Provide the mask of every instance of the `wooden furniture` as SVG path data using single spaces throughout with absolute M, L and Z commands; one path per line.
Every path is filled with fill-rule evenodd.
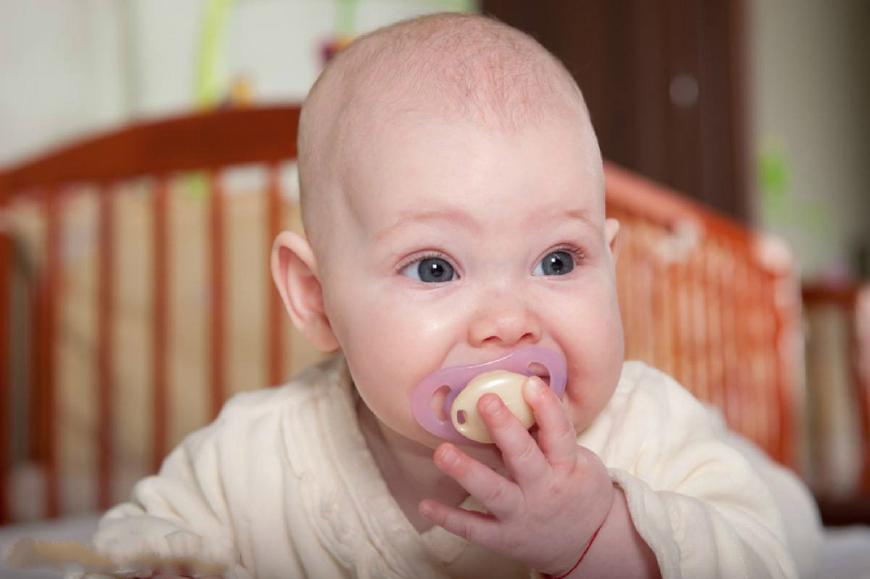
M 97 428 L 93 433 L 98 450 L 97 506 L 104 509 L 111 503 L 113 440 L 119 427 L 113 408 L 114 378 L 113 321 L 119 303 L 114 270 L 115 224 L 113 207 L 119 185 L 130 179 L 152 178 L 149 202 L 153 216 L 151 238 L 142 242 L 152 245 L 151 271 L 153 303 L 151 353 L 151 468 L 155 471 L 167 451 L 168 380 L 169 298 L 172 271 L 168 267 L 174 241 L 168 237 L 168 223 L 171 218 L 169 180 L 178 173 L 195 170 L 205 172 L 210 241 L 208 285 L 211 289 L 209 329 L 211 352 L 207 372 L 209 416 L 214 416 L 225 399 L 225 265 L 224 198 L 217 175 L 228 167 L 256 162 L 268 168 L 270 177 L 262 193 L 268 200 L 262 220 L 265 230 L 261 249 L 265 256 L 280 227 L 278 172 L 281 161 L 294 158 L 298 109 L 292 106 L 243 110 L 223 110 L 131 126 L 68 146 L 0 173 L 0 204 L 8 213 L 23 205 L 34 205 L 40 216 L 43 237 L 38 269 L 28 275 L 28 292 L 31 297 L 26 333 L 14 332 L 12 340 L 29 339 L 28 382 L 17 386 L 28 390 L 26 458 L 44 472 L 45 513 L 51 517 L 62 513 L 56 419 L 60 409 L 56 370 L 59 311 L 65 298 L 62 263 L 64 206 L 83 184 L 97 186 L 90 194 L 99 197 L 97 272 L 93 300 L 97 306 L 98 328 L 92 362 L 96 367 L 96 391 L 91 403 L 98 409 Z M 282 381 L 282 306 L 273 291 L 262 297 L 268 305 L 268 350 L 263 354 L 271 384 Z M 10 518 L 8 483 L 12 466 L 8 452 L 9 424 L 3 422 L 4 454 L 0 456 L 0 521 Z M 0 403 L 9 404 L 12 386 L 9 382 L 10 354 L 7 342 L 0 342 L 4 382 L 0 383 Z M 0 287 L 8 292 L 12 253 L 8 235 L 2 261 Z M 3 337 L 9 337 L 12 329 L 4 322 Z M 9 311 L 8 298 L 2 305 Z
M 777 240 L 756 233 L 727 218 L 706 209 L 658 185 L 609 164 L 606 169 L 608 214 L 619 219 L 623 226 L 617 278 L 626 339 L 626 359 L 643 359 L 673 375 L 699 398 L 721 409 L 730 426 L 750 438 L 775 459 L 794 468 L 797 463 L 799 396 L 803 365 L 800 328 L 800 290 L 788 249 Z
M 182 433 L 211 419 L 232 390 L 279 384 L 313 356 L 291 330 L 269 279 L 265 260 L 273 237 L 283 227 L 299 227 L 289 162 L 296 156 L 295 136 L 299 110 L 293 105 L 199 113 L 137 124 L 75 143 L 0 172 L 0 370 L 0 410 L 5 418 L 0 425 L 0 521 L 20 517 L 21 466 L 27 465 L 27 484 L 37 484 L 35 516 L 56 516 L 79 509 L 103 509 L 130 490 L 118 467 L 136 449 L 145 453 L 141 472 L 153 471 Z M 785 465 L 795 465 L 797 432 L 796 411 L 800 361 L 798 287 L 786 253 L 751 231 L 611 164 L 606 167 L 608 213 L 622 221 L 618 283 L 629 358 L 641 358 L 673 374 L 699 397 L 721 408 L 729 423 Z M 231 192 L 226 176 L 240 167 L 258 170 L 262 178 L 242 194 Z M 256 239 L 242 252 L 235 243 L 243 233 Z M 66 486 L 75 482 L 84 502 L 74 503 Z M 239 304 L 256 307 L 255 314 L 239 314 Z M 259 269 L 234 272 L 253 263 Z M 203 346 L 185 350 L 202 337 Z M 194 384 L 206 385 L 194 396 Z
M 870 286 L 853 283 L 828 283 L 817 282 L 805 284 L 802 290 L 807 331 L 807 350 L 810 385 L 810 401 L 814 403 L 816 414 L 813 418 L 818 433 L 810 450 L 814 463 L 819 465 L 820 475 L 816 485 L 823 518 L 826 524 L 837 525 L 870 522 Z M 844 491 L 833 484 L 837 482 L 836 463 L 831 463 L 825 453 L 832 452 L 836 436 L 842 436 L 856 420 L 861 467 L 857 483 Z M 836 405 L 827 398 L 845 397 Z M 853 416 L 843 416 L 842 411 L 856 410 Z
M 653 0 L 631 1 L 591 0 L 544 2 L 528 2 L 524 0 L 481 0 L 481 11 L 532 35 L 565 64 L 583 91 L 604 157 L 744 222 L 750 217 L 750 147 L 747 138 L 750 116 L 746 101 L 749 68 L 746 53 L 751 3 L 741 0 L 722 2 L 701 2 L 693 0 Z

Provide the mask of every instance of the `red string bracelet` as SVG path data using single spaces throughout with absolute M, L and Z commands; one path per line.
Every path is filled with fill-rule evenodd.
M 566 572 L 558 576 L 553 576 L 545 574 L 541 575 L 546 579 L 564 579 L 574 572 L 576 570 L 587 554 L 600 531 L 603 526 L 603 522 L 596 530 L 583 550 L 579 558 L 573 566 Z

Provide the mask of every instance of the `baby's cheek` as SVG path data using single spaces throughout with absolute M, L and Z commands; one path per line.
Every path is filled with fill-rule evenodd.
M 570 356 L 568 381 L 562 403 L 579 433 L 584 430 L 604 408 L 611 397 L 620 377 L 623 363 L 623 350 L 621 328 L 604 328 L 600 331 L 587 333 L 573 342 L 574 354 Z

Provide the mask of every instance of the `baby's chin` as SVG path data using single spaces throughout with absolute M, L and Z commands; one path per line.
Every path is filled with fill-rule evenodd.
M 598 393 L 599 395 L 593 401 L 588 398 L 583 398 L 581 402 L 576 402 L 571 399 L 567 393 L 563 399 L 563 403 L 569 419 L 573 424 L 575 431 L 578 436 L 587 430 L 595 421 L 610 401 L 615 390 L 615 385 L 613 388 L 607 389 Z
M 405 439 L 406 443 L 420 447 L 424 447 L 429 451 L 434 452 L 437 448 L 446 443 L 450 443 L 470 456 L 481 457 L 499 453 L 497 446 L 491 443 L 487 444 L 476 442 L 470 439 L 460 440 L 447 440 L 436 436 L 426 431 L 417 425 L 414 429 L 405 432 L 397 431 L 398 435 Z
M 424 446 L 433 452 L 443 444 L 448 443 L 456 447 L 465 453 L 481 461 L 490 466 L 498 466 L 502 464 L 500 459 L 501 453 L 498 447 L 495 443 L 482 443 L 474 441 L 470 439 L 456 440 L 447 440 L 438 437 L 421 429 L 422 434 L 413 437 L 417 444 Z M 536 431 L 537 427 L 533 425 L 530 429 L 532 433 Z

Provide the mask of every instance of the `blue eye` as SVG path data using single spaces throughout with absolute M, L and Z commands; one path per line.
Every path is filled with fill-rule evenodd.
M 574 258 L 572 254 L 567 251 L 561 250 L 551 252 L 545 256 L 534 270 L 533 275 L 555 276 L 564 275 L 571 272 L 574 268 Z
M 404 268 L 401 273 L 406 276 L 426 283 L 442 283 L 454 280 L 455 274 L 454 269 L 446 260 L 436 257 L 428 257 L 413 262 Z

